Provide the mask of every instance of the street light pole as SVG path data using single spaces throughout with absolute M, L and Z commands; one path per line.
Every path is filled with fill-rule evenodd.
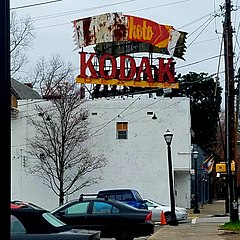
M 200 212 L 199 206 L 198 203 L 198 171 L 197 167 L 198 167 L 197 165 L 198 151 L 194 151 L 192 154 L 194 159 L 195 173 L 195 197 L 194 208 L 193 213 L 195 214 L 199 214 Z
M 174 193 L 173 184 L 172 167 L 171 149 L 171 144 L 173 136 L 173 132 L 172 134 L 169 129 L 167 129 L 165 134 L 164 135 L 165 140 L 167 144 L 168 154 L 168 161 L 169 177 L 170 195 L 171 206 L 171 210 L 170 219 L 168 222 L 168 224 L 174 226 L 178 226 L 178 221 L 176 217 L 175 208 L 175 202 Z

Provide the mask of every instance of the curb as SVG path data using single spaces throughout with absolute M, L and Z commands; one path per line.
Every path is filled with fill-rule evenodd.
M 219 235 L 232 234 L 240 234 L 240 231 L 228 230 L 226 230 L 218 229 L 218 233 Z

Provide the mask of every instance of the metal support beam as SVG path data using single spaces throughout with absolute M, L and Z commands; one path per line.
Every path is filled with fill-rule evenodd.
M 10 70 L 10 15 L 9 0 L 0 0 L 0 20 L 1 24 L 0 45 L 0 71 L 1 75 L 0 96 L 0 111 L 1 115 L 0 120 L 0 129 L 2 141 L 1 146 L 1 160 L 0 189 L 0 201 L 1 223 L 1 233 L 6 240 L 10 239 L 10 209 L 11 175 L 11 116 L 11 112 L 10 108 L 11 100 L 11 93 Z

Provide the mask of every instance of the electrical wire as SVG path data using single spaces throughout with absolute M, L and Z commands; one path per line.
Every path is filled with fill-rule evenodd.
M 117 118 L 124 112 L 134 104 L 142 95 L 141 93 L 141 96 L 135 97 L 137 98 L 126 107 L 118 114 L 114 118 L 109 121 L 98 126 L 91 127 L 90 130 L 94 128 L 98 127 L 98 130 L 94 131 L 90 136 L 89 134 L 89 139 L 99 136 L 113 130 L 109 129 L 109 130 L 96 135 L 99 131 L 103 129 L 107 126 L 113 121 Z M 128 116 L 139 112 L 150 107 L 151 106 L 157 104 L 158 102 L 163 100 L 163 98 L 159 98 L 159 99 L 152 103 L 148 104 L 145 106 L 137 110 L 124 115 L 122 115 L 122 117 L 126 117 Z M 162 110 L 172 108 L 177 106 L 180 102 L 185 101 L 186 98 L 180 98 L 177 102 L 171 103 L 167 105 L 160 109 Z M 136 122 L 142 119 L 149 117 L 150 116 L 143 116 L 143 117 L 132 120 L 128 123 L 131 123 Z M 12 147 L 16 147 L 25 146 L 29 144 L 20 144 L 18 145 L 12 145 Z M 36 114 L 28 115 L 24 116 L 26 117 L 30 117 L 37 116 L 38 114 L 37 112 Z M 53 110 L 54 112 L 54 108 L 51 108 L 50 111 Z M 155 112 L 158 113 L 160 112 Z M 49 114 L 49 111 L 48 112 Z
M 192 0 L 181 0 L 183 1 L 179 1 L 165 4 L 153 6 L 151 7 L 147 7 L 139 9 L 135 9 L 131 11 L 128 11 L 128 13 L 135 12 L 143 11 L 153 9 L 153 8 L 156 9 L 154 8 L 164 7 L 177 4 L 190 1 Z
M 93 133 L 89 136 L 90 138 L 98 132 L 100 131 L 112 122 L 117 118 L 125 111 L 131 106 L 139 99 L 137 98 L 130 104 L 128 105 L 130 106 L 128 106 L 124 109 L 122 111 L 109 121 L 100 128 Z
M 216 79 L 216 83 L 215 92 L 214 96 L 216 97 L 217 91 L 217 84 L 219 80 L 220 67 L 221 57 L 223 56 L 222 53 L 224 38 L 222 34 L 222 42 L 220 46 L 220 49 L 219 58 L 217 70 Z
M 127 3 L 137 1 L 135 0 L 124 0 L 126 1 L 121 1 L 109 4 L 102 5 L 98 6 L 90 7 L 76 10 L 70 11 L 59 13 L 51 14 L 35 17 L 33 17 L 33 20 L 37 21 L 41 20 L 45 20 L 60 17 L 70 15 L 77 13 L 89 12 L 93 10 L 100 9 L 108 7 L 111 7 Z
M 158 100 L 153 103 L 149 104 L 142 108 L 128 114 L 124 115 L 124 117 L 128 116 L 135 113 L 139 112 L 144 109 L 148 108 L 148 107 L 158 103 L 159 101 L 164 100 L 163 98 L 159 98 L 159 100 Z M 169 105 L 165 105 L 162 109 L 161 107 L 161 111 L 165 109 L 170 109 L 171 107 L 175 107 L 181 102 L 186 100 L 186 98 L 181 98 L 178 102 L 167 104 Z M 145 116 L 138 118 L 134 120 L 130 120 L 129 122 L 130 124 L 146 118 L 150 116 L 146 115 Z M 106 134 L 106 133 L 114 130 L 115 129 L 108 129 L 110 130 L 106 131 L 100 133 L 96 135 L 95 133 L 94 136 L 95 137 L 97 137 L 101 135 Z M 163 116 L 161 113 L 161 118 L 166 117 L 166 115 Z M 154 112 L 157 114 L 159 114 L 159 112 L 157 111 Z
M 196 64 L 204 62 L 215 58 L 219 58 L 219 56 L 223 56 L 223 54 L 219 55 L 217 55 L 210 57 L 197 61 L 195 61 L 195 62 L 184 65 L 177 67 L 175 68 L 178 69 L 190 66 Z
M 191 35 L 201 28 L 204 24 L 208 21 L 207 25 L 203 28 L 197 36 L 191 41 L 187 47 L 188 48 L 192 45 L 195 40 L 202 34 L 205 29 L 206 31 L 206 29 L 209 25 L 215 18 L 216 17 L 211 17 L 211 18 L 206 21 L 206 22 L 199 26 L 199 28 L 198 28 L 193 32 L 189 35 Z
M 54 0 L 52 1 L 51 1 L 39 3 L 32 4 L 26 5 L 21 6 L 17 7 L 10 8 L 10 10 L 14 10 L 21 9 L 25 8 L 38 6 L 43 5 L 54 3 L 59 2 L 64 0 Z
M 236 43 L 234 47 L 234 52 L 236 52 L 236 49 L 238 45 L 238 49 L 240 49 L 240 45 L 238 40 L 238 36 L 240 31 L 239 32 L 240 28 L 240 22 L 239 22 L 237 30 L 234 35 L 235 37 L 235 43 Z M 234 62 L 235 68 L 236 70 L 237 68 L 237 63 L 239 62 L 240 54 L 240 50 L 237 56 L 235 56 L 236 60 L 235 64 Z
M 72 12 L 68 12 L 52 15 L 47 15 L 40 17 L 39 18 L 39 19 L 44 18 L 51 17 L 49 18 L 54 17 L 66 14 L 71 14 L 77 11 L 70 11 Z M 63 23 L 61 24 L 57 24 L 51 25 L 35 28 L 36 29 L 45 29 L 45 28 L 61 26 L 64 25 L 69 24 L 71 23 Z M 149 8 L 163 7 L 171 4 L 175 4 L 185 2 L 190 0 L 186 0 L 184 1 L 180 1 L 173 3 L 164 4 L 156 6 L 151 7 Z M 199 18 L 196 20 L 185 26 L 189 26 L 191 24 L 198 22 L 200 20 L 201 20 L 206 17 L 209 17 L 210 14 L 208 14 L 204 16 L 200 18 Z M 122 2 L 118 2 L 113 4 L 103 5 L 102 7 L 106 7 L 112 5 L 116 5 L 124 3 L 130 1 L 126 1 Z M 200 35 L 200 34 L 193 40 L 192 40 L 188 47 L 191 46 Z M 83 11 L 89 11 L 93 9 L 95 9 L 95 7 L 91 8 L 87 8 L 82 10 Z M 213 15 L 213 13 L 211 13 L 211 18 L 217 16 L 217 14 Z M 189 65 L 190 66 L 191 65 L 200 63 L 200 61 L 198 61 L 198 62 L 190 64 Z M 139 9 L 136 11 L 144 10 L 147 8 L 141 8 L 143 9 Z M 189 35 L 189 36 L 193 34 L 196 30 L 194 32 Z M 101 6 L 100 7 L 98 6 L 97 8 L 101 8 Z M 133 11 L 135 10 L 131 11 L 129 12 L 135 12 Z M 78 10 L 77 10 L 78 12 L 80 11 Z M 187 65 L 185 65 L 185 66 L 189 66 Z M 132 1 L 134 0 L 130 0 Z

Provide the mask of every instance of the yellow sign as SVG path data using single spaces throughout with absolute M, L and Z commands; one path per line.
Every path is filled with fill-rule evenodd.
M 113 79 L 97 78 L 98 79 L 91 78 L 85 77 L 87 78 L 82 78 L 77 76 L 76 78 L 76 82 L 78 83 L 89 84 L 98 84 L 109 85 L 128 86 L 140 87 L 145 88 L 145 87 L 158 88 L 170 88 L 177 89 L 179 88 L 179 84 L 178 83 L 174 83 L 164 82 L 165 83 L 157 82 L 139 81 L 130 80 L 126 81 L 117 79 Z
M 226 162 L 221 162 L 218 164 L 216 164 L 216 172 L 219 173 L 227 173 L 227 169 Z M 235 172 L 235 163 L 233 160 L 231 163 L 231 171 L 234 172 Z
M 219 173 L 226 173 L 226 163 L 225 162 L 221 162 L 218 164 L 216 164 L 216 172 Z

